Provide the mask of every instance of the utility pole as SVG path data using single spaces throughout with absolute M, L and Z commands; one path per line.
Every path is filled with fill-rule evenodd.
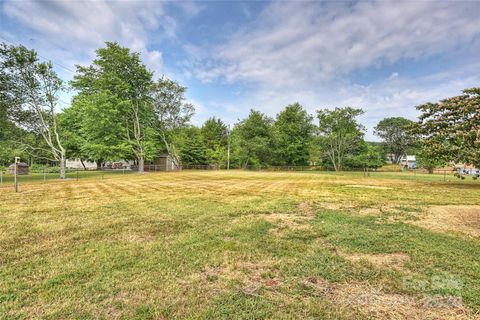
M 229 170 L 230 164 L 230 124 L 228 127 L 227 146 L 227 170 Z
M 15 192 L 18 192 L 18 164 L 20 160 L 20 158 L 19 157 L 15 157 L 14 176 L 14 180 Z

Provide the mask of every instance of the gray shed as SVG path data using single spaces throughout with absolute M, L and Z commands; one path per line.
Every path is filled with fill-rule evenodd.
M 164 153 L 164 154 L 159 155 L 156 160 L 154 160 L 150 166 L 146 165 L 145 169 L 149 171 L 176 171 L 181 170 L 181 166 L 180 168 L 175 162 L 173 158 L 173 157 L 168 154 Z

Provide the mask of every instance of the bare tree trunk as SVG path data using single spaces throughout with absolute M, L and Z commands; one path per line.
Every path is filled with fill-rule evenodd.
M 182 165 L 178 155 L 177 154 L 176 149 L 171 147 L 166 138 L 166 136 L 164 132 L 162 132 L 161 135 L 163 141 L 167 151 L 167 154 L 171 156 L 175 166 L 178 168 L 181 168 L 181 164 Z
M 395 163 L 398 164 L 400 164 L 403 154 L 394 154 L 395 159 Z
M 66 162 L 64 154 L 61 154 L 60 163 L 60 179 L 65 179 L 66 177 Z
M 86 167 L 82 159 L 80 159 L 80 161 L 85 171 L 86 171 Z
M 140 173 L 144 173 L 144 157 L 142 156 L 141 155 L 138 159 L 138 172 Z

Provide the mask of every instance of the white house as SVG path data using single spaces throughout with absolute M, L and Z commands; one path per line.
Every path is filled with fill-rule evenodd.
M 480 169 L 476 168 L 472 166 L 468 166 L 464 165 L 460 166 L 461 165 L 456 165 L 455 168 L 456 172 L 463 175 L 480 175 Z
M 67 159 L 66 162 L 66 167 L 70 169 L 82 169 L 83 171 L 84 167 L 79 159 Z M 98 167 L 97 166 L 96 162 L 83 161 L 83 165 L 84 164 L 86 169 L 95 169 Z
M 415 155 L 406 155 L 401 158 L 400 163 L 402 166 L 410 169 L 414 169 L 417 168 L 417 164 L 416 157 Z

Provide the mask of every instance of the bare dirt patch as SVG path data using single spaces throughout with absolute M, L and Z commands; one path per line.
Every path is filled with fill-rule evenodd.
M 356 253 L 352 254 L 343 254 L 341 255 L 350 261 L 355 262 L 367 261 L 369 263 L 377 267 L 385 267 L 399 269 L 403 268 L 404 264 L 410 261 L 410 256 L 406 254 L 402 253 L 378 254 L 365 254 Z
M 332 203 L 322 202 L 315 205 L 319 208 L 330 210 L 335 210 L 344 211 L 355 215 L 366 216 L 380 216 L 387 213 L 394 211 L 394 207 L 390 205 L 381 203 L 374 206 L 365 207 L 363 206 L 358 206 L 358 203 L 350 202 L 330 202 Z
M 308 201 L 304 201 L 297 206 L 297 208 L 299 212 L 302 216 L 306 216 L 311 218 L 315 217 L 315 211 L 312 203 Z
M 236 289 L 246 294 L 255 296 L 258 295 L 261 289 L 275 290 L 282 285 L 282 279 L 279 274 L 279 262 L 272 260 L 266 260 L 264 261 L 241 261 L 234 264 L 214 267 L 206 267 L 198 273 L 194 273 L 184 280 L 184 284 L 190 286 L 193 284 L 200 284 L 210 294 L 218 294 L 232 289 L 232 285 Z
M 378 208 L 371 207 L 367 208 L 362 208 L 357 211 L 358 214 L 364 216 L 373 215 L 377 216 L 382 214 L 382 209 Z
M 308 223 L 313 217 L 284 213 L 274 213 L 263 216 L 263 219 L 275 225 L 276 226 L 268 231 L 271 233 L 279 236 L 289 231 L 294 231 L 301 230 L 305 231 L 312 230 L 312 225 Z
M 241 262 L 236 265 L 234 269 L 236 272 L 237 279 L 241 281 L 241 291 L 246 294 L 252 295 L 256 295 L 259 290 L 263 288 L 271 289 L 275 289 L 281 285 L 282 281 L 279 275 L 278 262 L 274 261 L 263 261 L 259 262 Z
M 470 236 L 479 237 L 480 235 L 480 206 L 462 206 L 458 205 L 456 206 L 433 206 L 427 209 L 424 216 L 420 219 L 413 222 L 414 224 L 434 231 L 447 232 L 460 232 Z
M 348 283 L 334 283 L 314 277 L 311 277 L 303 281 L 303 285 L 313 290 L 318 296 L 325 297 L 336 304 L 353 307 L 360 313 L 366 314 L 371 319 L 471 319 L 471 315 L 467 309 L 463 306 L 462 300 L 455 297 L 438 297 L 434 296 L 422 297 L 418 297 L 393 293 L 388 292 L 381 287 L 362 282 Z

